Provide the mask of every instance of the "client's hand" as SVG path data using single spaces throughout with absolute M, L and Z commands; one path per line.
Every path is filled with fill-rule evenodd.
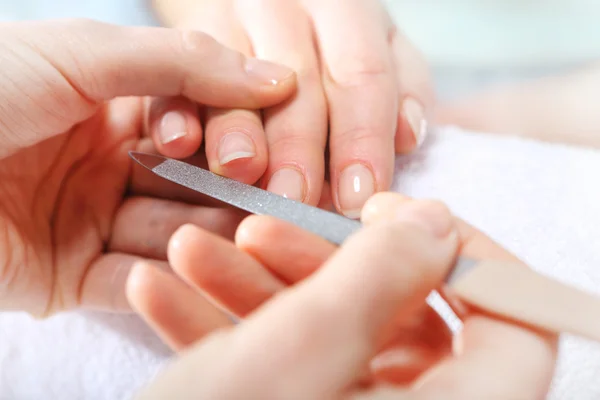
M 258 108 L 275 104 L 290 96 L 295 88 L 295 75 L 291 70 L 247 58 L 222 46 L 205 34 L 159 28 L 121 27 L 83 20 L 75 21 L 0 24 L 0 56 L 2 67 L 0 74 L 0 159 L 0 310 L 24 310 L 40 317 L 59 310 L 81 306 L 119 310 L 129 307 L 124 295 L 125 279 L 133 262 L 142 258 L 166 261 L 166 243 L 176 227 L 191 219 L 220 233 L 233 235 L 236 217 L 218 210 L 208 210 L 170 201 L 184 192 L 136 169 L 132 171 L 128 151 L 135 149 L 154 151 L 150 140 L 142 137 L 142 100 L 135 98 L 121 98 L 112 102 L 106 102 L 118 96 L 181 95 L 212 106 Z
M 403 153 L 412 151 L 424 140 L 426 121 L 434 99 L 427 64 L 422 56 L 395 26 L 380 0 L 152 0 L 158 15 L 166 25 L 200 30 L 208 33 L 224 44 L 241 52 L 287 65 L 297 71 L 299 90 L 294 98 L 262 113 L 239 109 L 198 108 L 187 100 L 158 98 L 152 105 L 149 120 L 157 146 L 163 152 L 174 157 L 188 156 L 196 151 L 203 135 L 211 171 L 253 184 L 262 177 L 259 184 L 268 190 L 314 205 L 319 202 L 323 188 L 329 192 L 329 185 L 323 181 L 329 176 L 334 208 L 348 216 L 358 218 L 363 204 L 374 191 L 389 190 L 394 166 L 394 151 Z M 327 143 L 330 157 L 324 156 Z
M 467 98 L 455 100 L 448 104 L 440 104 L 437 114 L 437 123 L 457 125 L 466 129 L 485 132 L 516 135 L 545 141 L 600 148 L 600 114 L 597 109 L 600 98 L 600 62 L 588 67 L 564 75 L 550 76 L 528 82 L 511 85 L 505 85 L 475 93 Z
M 338 250 L 325 241 L 290 225 L 268 217 L 250 217 L 241 224 L 236 236 L 238 251 L 231 243 L 191 226 L 182 227 L 170 241 L 169 258 L 183 282 L 174 276 L 142 263 L 135 268 L 129 278 L 128 295 L 134 306 L 163 337 L 176 348 L 184 350 L 179 357 L 139 398 L 144 399 L 173 397 L 184 398 L 297 398 L 302 399 L 359 398 L 530 399 L 543 397 L 549 387 L 556 356 L 556 337 L 536 332 L 475 310 L 469 310 L 462 315 L 464 326 L 451 353 L 450 336 L 443 323 L 424 302 L 429 292 L 440 287 L 458 253 L 474 258 L 488 258 L 515 261 L 514 257 L 472 227 L 452 217 L 444 207 L 434 202 L 409 200 L 388 193 L 375 196 L 366 203 L 362 217 L 368 226 L 349 240 Z M 247 318 L 235 327 L 203 294 Z M 216 332 L 203 339 L 204 334 L 219 328 Z

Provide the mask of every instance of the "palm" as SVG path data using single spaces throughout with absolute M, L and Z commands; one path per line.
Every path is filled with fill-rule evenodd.
M 0 288 L 10 287 L 11 293 L 0 293 L 0 298 L 10 296 L 10 304 L 14 308 L 24 309 L 35 314 L 43 314 L 74 306 L 78 303 L 82 282 L 90 266 L 102 253 L 110 237 L 113 218 L 124 197 L 129 173 L 127 151 L 137 143 L 139 134 L 134 124 L 115 123 L 108 107 L 103 107 L 93 117 L 62 134 L 0 161 L 0 255 Z

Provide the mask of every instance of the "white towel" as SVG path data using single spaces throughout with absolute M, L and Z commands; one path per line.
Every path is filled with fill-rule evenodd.
M 600 237 L 600 187 L 595 184 L 600 166 L 600 152 L 578 148 L 524 141 L 520 139 L 468 133 L 454 128 L 446 128 L 431 136 L 423 150 L 414 156 L 398 159 L 394 189 L 415 197 L 437 198 L 446 202 L 457 214 L 481 229 L 540 271 L 591 291 L 600 292 L 600 246 L 595 245 Z M 115 316 L 93 313 L 70 313 L 39 322 L 18 314 L 0 314 L 0 400 L 30 400 L 128 399 L 135 390 L 148 381 L 172 355 L 136 316 Z M 550 400 L 590 400 L 600 398 L 600 345 L 576 338 L 565 337 L 562 343 L 559 365 Z

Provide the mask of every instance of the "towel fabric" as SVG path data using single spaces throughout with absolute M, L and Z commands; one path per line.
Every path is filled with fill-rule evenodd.
M 594 245 L 600 237 L 600 190 L 594 177 L 600 169 L 600 152 L 584 149 L 525 141 L 520 139 L 470 133 L 449 127 L 432 134 L 422 151 L 415 155 L 398 159 L 394 189 L 414 197 L 442 199 L 455 213 L 481 229 L 541 272 L 591 291 L 600 292 L 600 247 Z M 149 380 L 171 356 L 170 352 L 136 316 L 119 316 L 96 313 L 69 313 L 39 322 L 20 314 L 0 314 L 0 400 L 24 400 L 129 399 L 134 391 Z M 600 345 L 576 338 L 565 336 L 562 341 L 559 365 L 550 399 L 571 400 L 600 399 Z

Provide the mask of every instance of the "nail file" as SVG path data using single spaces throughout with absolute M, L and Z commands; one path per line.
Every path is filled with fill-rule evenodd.
M 446 284 L 450 292 L 463 302 L 497 315 L 548 331 L 558 333 L 564 332 L 600 341 L 600 298 L 545 277 L 522 265 L 487 260 L 477 261 L 462 257 L 457 259 L 456 264 L 446 279 Z M 230 179 L 184 162 L 157 155 L 131 151 L 129 156 L 138 163 L 160 177 L 253 214 L 272 216 L 291 223 L 338 245 L 362 227 L 361 223 L 338 214 L 304 204 L 247 184 Z

